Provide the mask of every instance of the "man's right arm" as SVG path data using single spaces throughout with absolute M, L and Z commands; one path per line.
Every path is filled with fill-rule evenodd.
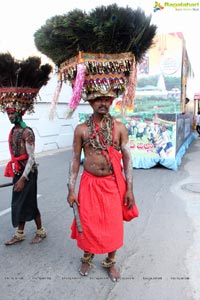
M 80 166 L 80 162 L 82 146 L 82 136 L 81 131 L 82 133 L 81 126 L 82 125 L 78 125 L 75 130 L 74 135 L 73 146 L 72 157 L 71 162 L 69 168 L 68 184 L 68 189 L 69 191 L 67 199 L 71 207 L 73 203 L 74 202 L 78 203 L 79 205 L 78 200 L 75 191 L 77 178 Z

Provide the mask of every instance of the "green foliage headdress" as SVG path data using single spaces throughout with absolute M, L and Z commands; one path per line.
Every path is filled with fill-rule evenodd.
M 128 7 L 124 8 L 114 4 L 107 6 L 100 6 L 87 13 L 79 9 L 76 9 L 66 14 L 59 16 L 55 16 L 49 20 L 38 30 L 34 33 L 36 48 L 53 60 L 59 69 L 61 82 L 68 80 L 72 83 L 73 89 L 73 95 L 70 103 L 72 111 L 76 106 L 81 97 L 85 100 L 89 100 L 104 94 L 116 97 L 117 96 L 124 93 L 128 87 L 124 102 L 131 102 L 134 96 L 136 76 L 136 64 L 141 61 L 148 48 L 152 45 L 156 30 L 156 26 L 151 24 L 151 16 L 146 16 L 144 12 L 140 9 L 133 10 Z

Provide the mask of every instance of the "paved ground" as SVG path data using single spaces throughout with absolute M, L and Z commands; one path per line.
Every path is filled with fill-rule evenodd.
M 10 219 L 10 200 L 11 188 L 0 189 L 0 220 L 1 224 L 0 245 L 0 275 L 1 289 L 0 300 L 64 300 L 69 299 L 122 300 L 200 300 L 200 291 L 198 282 L 200 277 L 200 220 L 199 216 L 200 206 L 200 139 L 196 139 L 192 143 L 184 157 L 178 171 L 174 171 L 158 166 L 148 170 L 134 169 L 134 187 L 136 199 L 140 212 L 140 217 L 129 223 L 125 223 L 125 233 L 124 246 L 117 252 L 118 264 L 121 270 L 121 280 L 115 284 L 111 282 L 101 266 L 103 255 L 95 256 L 94 265 L 88 277 L 84 278 L 79 275 L 78 270 L 80 262 L 81 251 L 76 247 L 76 243 L 70 239 L 70 227 L 73 217 L 72 211 L 66 203 L 67 187 L 66 189 L 67 175 L 71 154 L 70 149 L 59 152 L 51 152 L 37 158 L 39 165 L 38 200 L 44 224 L 48 232 L 48 237 L 44 242 L 38 245 L 29 245 L 35 230 L 33 221 L 26 224 L 26 240 L 21 243 L 11 247 L 6 247 L 3 243 L 14 233 Z M 4 167 L 1 163 L 0 170 L 1 183 L 9 180 L 2 176 Z

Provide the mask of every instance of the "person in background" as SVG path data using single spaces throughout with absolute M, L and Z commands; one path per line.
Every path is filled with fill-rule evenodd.
M 199 109 L 196 119 L 196 130 L 198 134 L 199 138 L 200 136 L 200 111 Z
M 35 138 L 33 130 L 24 123 L 22 117 L 22 112 L 12 108 L 6 108 L 7 114 L 10 121 L 14 126 L 11 131 L 9 137 L 9 145 L 11 156 L 11 161 L 7 165 L 5 171 L 5 176 L 14 178 L 13 179 L 12 206 L 12 221 L 13 227 L 17 227 L 17 230 L 13 237 L 9 241 L 5 242 L 5 245 L 12 245 L 22 241 L 25 239 L 24 226 L 25 228 L 25 222 L 34 220 L 36 225 L 36 233 L 31 243 L 40 243 L 47 235 L 45 230 L 42 226 L 41 218 L 37 203 L 37 181 L 38 171 L 34 156 L 35 142 Z
M 12 238 L 4 243 L 8 246 L 16 244 L 24 240 L 25 236 L 24 230 L 26 222 L 34 220 L 36 225 L 36 231 L 32 243 L 39 243 L 47 236 L 46 232 L 42 225 L 41 217 L 37 202 L 37 181 L 38 171 L 34 156 L 35 146 L 35 136 L 33 130 L 23 121 L 23 117 L 26 112 L 30 114 L 35 112 L 34 107 L 38 93 L 41 87 L 47 84 L 52 68 L 50 64 L 41 65 L 41 58 L 36 56 L 29 57 L 22 60 L 15 59 L 10 53 L 0 53 L 0 111 L 7 114 L 10 122 L 14 125 L 10 132 L 8 140 L 11 159 L 8 163 L 5 170 L 4 176 L 13 178 L 12 202 L 11 207 L 12 223 L 13 227 L 17 228 L 16 232 Z

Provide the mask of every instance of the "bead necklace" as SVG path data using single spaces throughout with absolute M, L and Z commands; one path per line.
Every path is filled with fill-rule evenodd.
M 89 117 L 89 118 L 86 122 L 89 132 L 89 141 L 93 148 L 97 149 L 106 150 L 108 146 L 114 145 L 113 144 L 113 123 L 114 125 L 113 119 L 110 114 L 108 114 L 104 116 L 101 122 L 101 126 L 98 125 L 95 120 L 93 115 Z

